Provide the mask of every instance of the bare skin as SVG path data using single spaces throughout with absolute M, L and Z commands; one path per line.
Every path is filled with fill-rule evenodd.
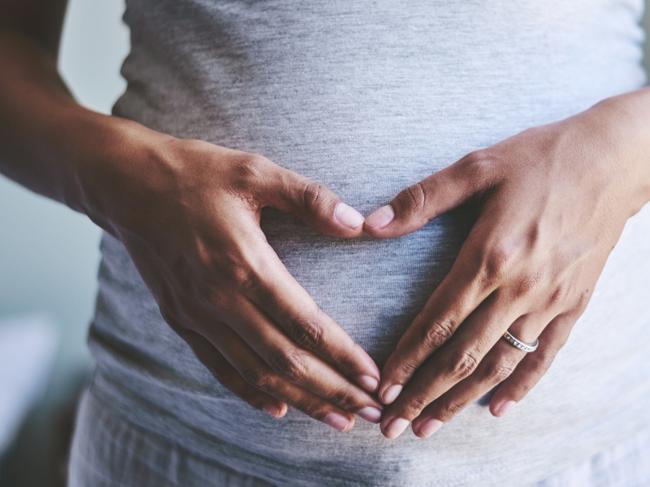
M 326 187 L 285 169 L 263 157 L 195 140 L 184 140 L 153 131 L 133 122 L 92 112 L 75 103 L 56 70 L 56 57 L 65 1 L 0 1 L 3 18 L 0 28 L 0 171 L 25 186 L 83 213 L 124 244 L 167 321 L 222 384 L 251 405 L 281 418 L 289 405 L 343 432 L 354 426 L 355 414 L 377 423 L 382 405 L 372 396 L 379 382 L 379 370 L 371 358 L 322 310 L 286 270 L 260 230 L 260 212 L 266 206 L 294 214 L 322 233 L 348 239 L 362 234 L 363 217 Z
M 628 219 L 650 199 L 650 159 L 647 154 L 650 141 L 650 91 L 644 90 L 606 100 L 578 115 L 556 123 L 528 130 L 493 146 L 471 154 L 402 192 L 388 205 L 367 217 L 364 230 L 378 238 L 394 238 L 415 231 L 440 214 L 469 201 L 480 210 L 476 221 L 453 266 L 404 335 L 383 368 L 379 396 L 388 405 L 380 426 L 386 438 L 397 438 L 411 423 L 414 433 L 423 438 L 431 435 L 469 404 L 496 387 L 489 409 L 497 417 L 523 398 L 545 373 L 588 303 L 606 261 Z M 539 337 L 539 350 L 526 354 L 500 338 L 507 329 L 522 341 L 533 342 Z

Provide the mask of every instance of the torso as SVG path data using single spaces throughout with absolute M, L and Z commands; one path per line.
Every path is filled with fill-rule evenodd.
M 126 20 L 132 30 L 132 51 L 122 70 L 129 86 L 114 108 L 115 113 L 176 136 L 200 138 L 217 144 L 263 154 L 279 164 L 325 183 L 364 214 L 389 200 L 398 190 L 451 163 L 469 151 L 492 144 L 523 129 L 569 116 L 608 96 L 638 88 L 645 80 L 641 66 L 640 0 L 506 1 L 330 1 L 326 2 L 187 0 L 128 0 Z M 382 440 L 375 426 L 360 424 L 344 436 L 295 412 L 279 423 L 246 406 L 214 380 L 164 322 L 122 245 L 107 235 L 104 239 L 99 298 L 90 340 L 98 366 L 95 389 L 145 428 L 155 429 L 212 458 L 275 483 L 297 485 L 466 485 L 480 478 L 482 485 L 501 485 L 521 474 L 532 481 L 588 455 L 648 422 L 649 366 L 639 345 L 650 337 L 646 300 L 650 281 L 650 213 L 646 208 L 629 223 L 604 272 L 589 307 L 546 377 L 508 416 L 495 421 L 480 402 L 473 405 L 426 442 L 405 436 L 392 444 Z M 469 224 L 463 213 L 453 213 L 437 219 L 415 234 L 394 241 L 343 241 L 319 236 L 289 217 L 270 211 L 263 220 L 264 232 L 290 271 L 324 309 L 381 363 L 454 260 Z

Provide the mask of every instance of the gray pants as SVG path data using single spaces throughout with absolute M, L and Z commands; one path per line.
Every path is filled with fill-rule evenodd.
M 232 470 L 226 465 L 220 465 L 193 452 L 188 451 L 153 432 L 146 431 L 127 421 L 87 390 L 81 401 L 77 417 L 69 467 L 69 487 L 196 487 L 200 486 L 233 487 L 272 487 L 268 482 Z M 643 431 L 622 443 L 609 448 L 574 466 L 535 484 L 534 487 L 588 487 L 595 486 L 618 487 L 638 487 L 650 485 L 650 431 Z M 513 485 L 523 486 L 522 479 L 513 479 Z

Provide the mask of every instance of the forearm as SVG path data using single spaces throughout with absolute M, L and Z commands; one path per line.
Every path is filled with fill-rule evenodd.
M 85 109 L 76 103 L 57 72 L 55 56 L 34 40 L 20 33 L 5 30 L 0 32 L 0 58 L 2 62 L 0 81 L 0 171 L 20 184 L 41 194 L 65 203 L 74 209 L 81 210 L 84 206 L 82 193 L 76 177 L 77 152 L 84 143 L 84 139 L 90 126 L 105 117 Z
M 112 184 L 119 193 L 122 178 L 135 176 L 136 166 L 132 161 L 152 159 L 139 157 L 141 151 L 146 151 L 146 140 L 152 141 L 153 132 L 134 122 L 97 113 L 83 107 L 76 102 L 57 72 L 55 54 L 28 36 L 5 29 L 0 32 L 0 172 L 31 190 L 60 202 L 91 217 L 95 222 L 110 231 L 110 225 L 103 212 L 104 200 Z

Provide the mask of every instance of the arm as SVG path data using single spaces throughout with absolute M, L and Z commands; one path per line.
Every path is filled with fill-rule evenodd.
M 123 243 L 158 304 L 163 317 L 223 384 L 252 405 L 280 418 L 289 404 L 341 431 L 353 427 L 355 413 L 374 422 L 380 417 L 379 405 L 368 393 L 376 389 L 380 373 L 372 360 L 332 319 L 322 312 L 302 287 L 290 275 L 264 237 L 259 225 L 261 209 L 270 206 L 295 214 L 322 232 L 341 237 L 355 237 L 361 233 L 363 218 L 328 189 L 276 165 L 264 157 L 193 140 L 183 140 L 153 131 L 135 122 L 96 113 L 77 105 L 56 70 L 58 44 L 65 7 L 65 1 L 0 0 L 3 17 L 0 26 L 0 171 L 25 186 L 85 214 Z
M 61 117 L 69 118 L 71 122 L 81 116 L 102 118 L 78 107 L 56 70 L 57 56 L 66 1 L 56 0 L 39 5 L 35 2 L 22 2 L 16 1 L 2 3 L 3 16 L 0 20 L 0 58 L 2 62 L 0 81 L 0 167 L 4 174 L 21 184 L 39 193 L 78 208 L 82 200 L 79 188 L 75 188 L 70 150 L 65 144 L 67 138 L 61 138 L 64 124 Z
M 610 252 L 616 244 L 627 220 L 650 200 L 650 88 L 604 100 L 584 112 L 563 121 L 527 130 L 488 148 L 473 153 L 399 194 L 391 203 L 366 219 L 366 231 L 379 238 L 396 237 L 416 230 L 432 218 L 471 200 L 479 209 L 478 217 L 450 272 L 443 280 L 397 345 L 383 370 L 379 397 L 390 406 L 382 419 L 382 430 L 389 439 L 398 436 L 411 422 L 414 433 L 426 438 L 466 406 L 496 387 L 489 409 L 496 417 L 504 414 L 508 407 L 522 399 L 544 374 L 587 305 Z M 527 354 L 501 339 L 506 329 L 525 342 L 534 342 L 539 337 L 539 350 Z

